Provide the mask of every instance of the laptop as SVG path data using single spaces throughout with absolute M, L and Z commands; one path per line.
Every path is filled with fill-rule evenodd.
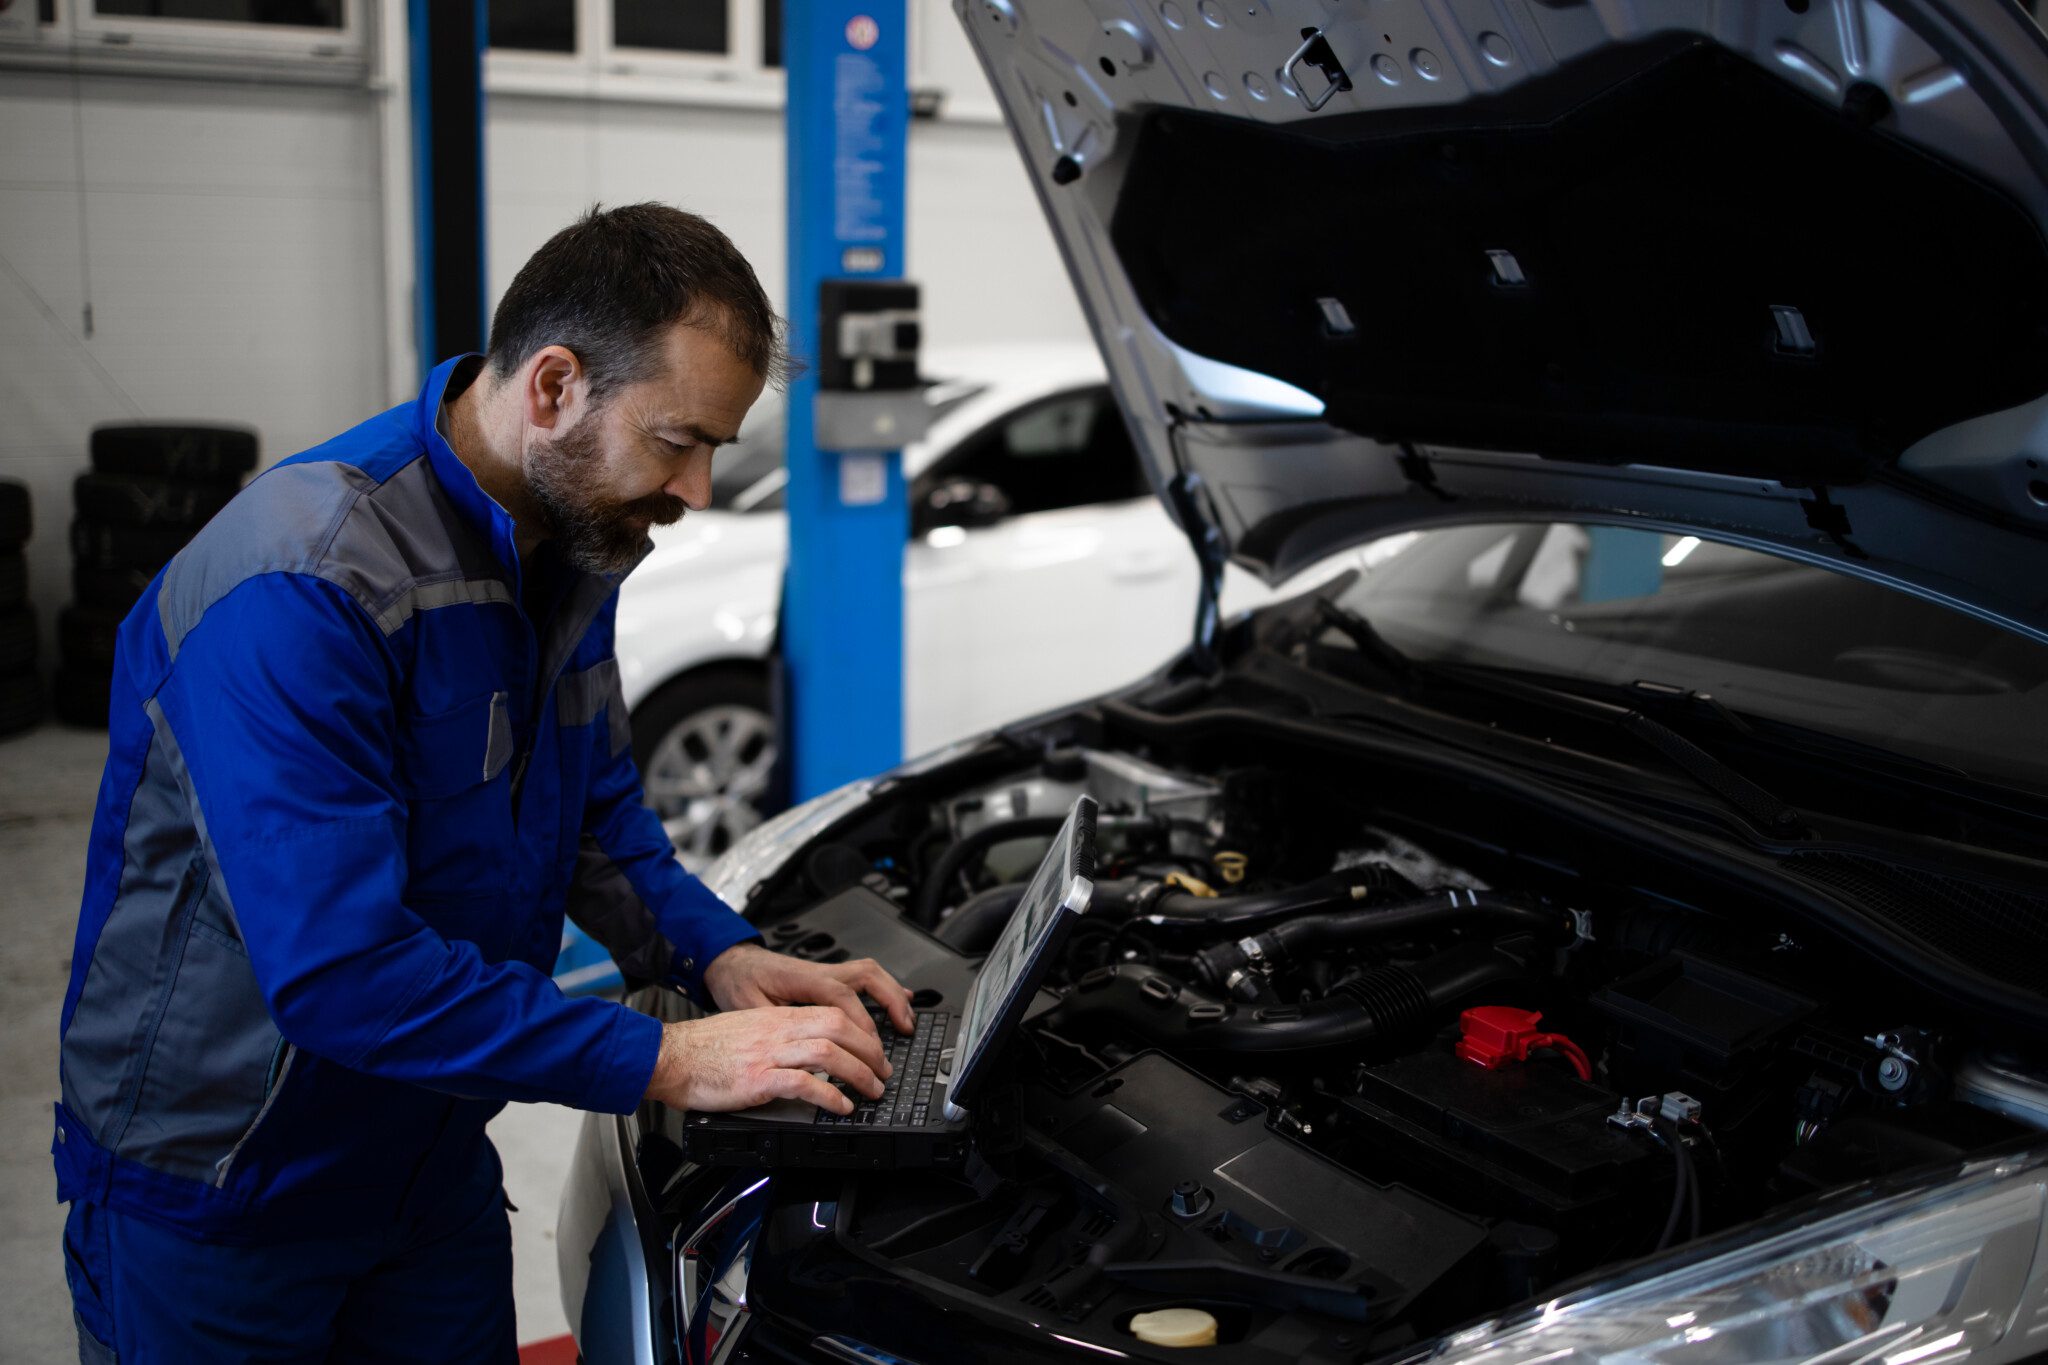
M 780 1100 L 735 1113 L 689 1113 L 682 1126 L 685 1153 L 695 1162 L 720 1166 L 879 1169 L 947 1164 L 964 1157 L 975 1105 L 1077 918 L 1086 911 L 1093 892 L 1095 801 L 1078 797 L 962 1002 L 915 1011 L 916 1033 L 905 1038 L 875 1010 L 893 1071 L 879 1100 L 840 1085 L 856 1106 L 847 1116 L 801 1100 Z

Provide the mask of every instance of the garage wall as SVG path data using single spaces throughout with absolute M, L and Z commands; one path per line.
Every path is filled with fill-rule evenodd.
M 490 295 L 494 302 L 533 249 L 592 204 L 661 200 L 702 213 L 720 226 L 750 258 L 779 311 L 786 311 L 782 112 L 498 93 L 490 99 L 487 117 Z M 911 127 L 906 236 L 909 274 L 924 285 L 928 347 L 1022 338 L 1085 338 L 1088 333 L 1008 132 L 992 122 L 914 121 Z
M 54 619 L 69 594 L 70 483 L 86 466 L 87 433 L 98 422 L 123 419 L 228 420 L 256 426 L 266 463 L 302 449 L 386 405 L 382 221 L 374 96 L 360 90 L 7 70 L 0 73 L 0 476 L 26 480 L 35 500 L 36 534 L 28 550 L 47 661 L 54 658 Z

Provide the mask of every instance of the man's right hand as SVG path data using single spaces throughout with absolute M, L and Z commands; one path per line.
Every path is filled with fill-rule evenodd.
M 843 1092 L 812 1072 L 821 1070 L 871 1097 L 879 1097 L 890 1069 L 874 1031 L 859 1029 L 842 1009 L 822 1006 L 786 1007 L 778 1006 L 738 1010 L 664 1025 L 660 1054 L 646 1096 L 680 1110 L 723 1111 L 746 1109 L 779 1097 L 806 1100 L 841 1114 L 850 1113 L 854 1105 Z

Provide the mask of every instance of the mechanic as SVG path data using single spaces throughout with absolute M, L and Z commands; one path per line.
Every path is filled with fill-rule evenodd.
M 61 1094 L 53 1145 L 82 1360 L 515 1361 L 510 1232 L 500 1164 L 484 1125 L 509 1100 L 624 1114 L 643 1101 L 714 1110 L 797 1096 L 846 1112 L 852 1102 L 815 1070 L 876 1096 L 889 1069 L 862 991 L 910 1032 L 908 994 L 874 962 L 817 965 L 768 952 L 745 921 L 678 865 L 631 760 L 613 638 L 617 584 L 648 550 L 647 531 L 708 505 L 713 454 L 790 365 L 780 324 L 746 259 L 705 219 L 645 203 L 590 214 L 540 247 L 511 283 L 494 318 L 488 352 L 439 364 L 417 397 L 257 477 L 162 573 L 124 622 L 73 968 L 61 1015 Z M 566 912 L 620 957 L 629 976 L 670 982 L 723 1012 L 669 1025 L 605 999 L 567 999 L 548 978 Z

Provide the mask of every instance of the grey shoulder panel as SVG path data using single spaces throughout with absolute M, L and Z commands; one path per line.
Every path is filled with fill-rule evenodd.
M 213 605 L 246 580 L 269 571 L 317 574 L 330 541 L 357 501 L 375 486 L 370 477 L 350 466 L 332 461 L 281 466 L 262 474 L 221 510 L 169 564 L 159 593 L 158 612 L 170 656 L 175 659 L 185 637 Z
M 327 580 L 349 594 L 387 636 L 403 626 L 418 611 L 465 603 L 513 602 L 491 553 L 460 525 L 425 459 L 420 457 L 380 484 L 355 467 L 334 460 L 275 467 L 251 483 L 170 563 L 159 595 L 159 615 L 171 659 L 208 609 L 242 583 L 267 572 L 301 573 Z

